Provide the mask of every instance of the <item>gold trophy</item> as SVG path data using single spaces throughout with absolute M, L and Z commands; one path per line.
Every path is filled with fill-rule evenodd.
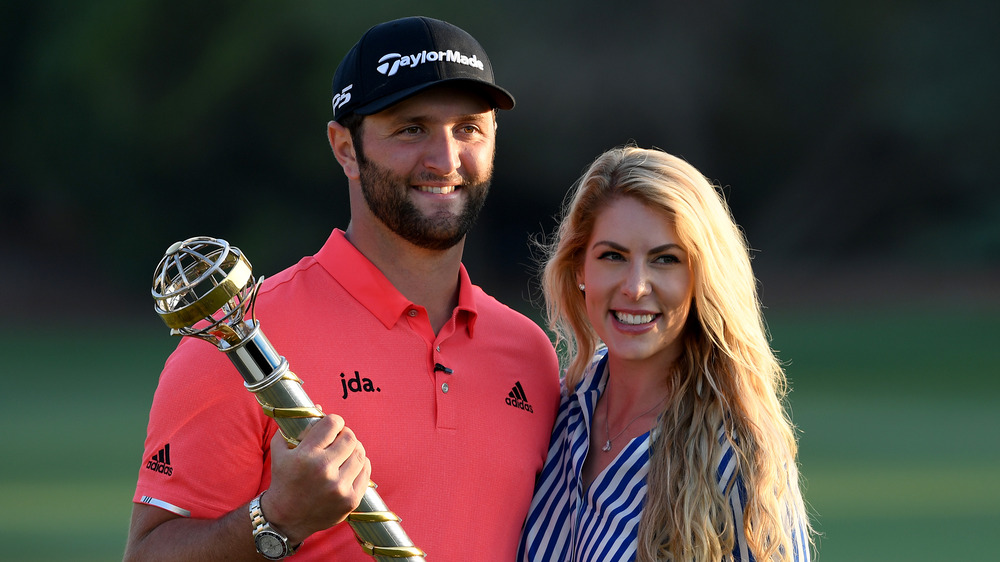
M 301 380 L 290 370 L 287 360 L 278 354 L 265 336 L 253 314 L 254 301 L 263 278 L 255 281 L 250 263 L 240 250 L 224 240 L 207 237 L 194 237 L 174 244 L 167 249 L 154 274 L 152 291 L 156 312 L 170 329 L 171 335 L 195 337 L 212 343 L 229 358 L 243 378 L 246 389 L 254 394 L 266 414 L 274 419 L 287 442 L 295 446 L 302 431 L 325 415 L 304 392 Z M 374 483 L 370 482 L 359 507 L 346 518 L 364 551 L 379 561 L 424 560 L 425 553 L 415 546 L 402 529 L 398 516 L 388 509 L 378 494 Z

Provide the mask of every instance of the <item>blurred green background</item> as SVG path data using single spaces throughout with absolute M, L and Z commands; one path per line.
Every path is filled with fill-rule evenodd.
M 775 348 L 788 363 L 793 418 L 801 430 L 801 466 L 820 536 L 818 560 L 958 560 L 996 557 L 992 538 L 1000 525 L 1000 381 L 1000 189 L 1000 112 L 997 107 L 1000 4 L 986 0 L 841 2 L 719 1 L 680 3 L 644 1 L 611 5 L 594 0 L 538 2 L 384 2 L 356 6 L 311 0 L 197 3 L 142 0 L 45 1 L 0 4 L 0 351 L 6 431 L 0 434 L 0 536 L 5 560 L 113 560 L 121 557 L 150 401 L 161 364 L 175 343 L 153 313 L 148 291 L 152 269 L 170 242 L 201 234 L 226 238 L 246 251 L 259 275 L 270 275 L 319 248 L 332 228 L 347 226 L 346 185 L 325 141 L 332 74 L 341 56 L 373 23 L 416 13 L 447 19 L 473 33 L 489 51 L 498 81 L 516 95 L 517 109 L 501 115 L 494 188 L 481 221 L 469 238 L 465 260 L 475 282 L 510 305 L 538 318 L 528 237 L 552 231 L 562 196 L 590 160 L 606 148 L 631 140 L 681 155 L 722 186 L 752 246 Z

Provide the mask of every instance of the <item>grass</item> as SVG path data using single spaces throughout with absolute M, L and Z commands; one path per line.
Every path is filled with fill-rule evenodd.
M 98 330 L 54 330 L 29 327 L 0 334 L 0 356 L 5 360 L 4 391 L 6 430 L 0 434 L 0 496 L 6 523 L 0 527 L 0 543 L 6 544 L 4 560 L 31 562 L 121 560 L 145 433 L 145 421 L 163 359 L 175 343 L 156 322 L 155 316 L 150 323 L 102 333 Z
M 923 561 L 985 559 L 995 555 L 993 536 L 1000 525 L 1000 451 L 998 398 L 1000 394 L 1000 326 L 990 310 L 918 314 L 912 311 L 800 311 L 769 311 L 770 329 L 794 388 L 789 400 L 801 437 L 801 465 L 818 532 L 818 561 Z M 24 328 L 0 333 L 6 430 L 0 434 L 0 496 L 6 523 L 0 527 L 0 543 L 5 544 L 5 559 L 29 562 L 111 560 L 121 559 L 145 432 L 146 416 L 161 364 L 176 342 L 154 317 L 117 331 Z
M 1000 395 L 1000 326 L 993 311 L 950 311 L 946 314 L 899 310 L 891 311 L 831 311 L 769 316 L 774 345 L 786 361 L 793 388 L 790 401 L 800 434 L 800 460 L 807 485 L 806 497 L 815 513 L 814 524 L 821 535 L 817 540 L 819 561 L 923 561 L 989 559 L 996 553 L 993 537 L 1000 524 L 1000 484 L 996 477 L 1000 464 L 1000 411 L 997 406 Z

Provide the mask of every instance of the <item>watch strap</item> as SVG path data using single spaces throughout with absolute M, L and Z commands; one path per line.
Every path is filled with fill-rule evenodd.
M 255 542 L 255 549 L 257 543 L 256 538 L 261 532 L 266 531 L 278 537 L 284 543 L 285 549 L 285 553 L 276 558 L 272 558 L 261 552 L 258 547 L 258 552 L 268 558 L 277 560 L 292 555 L 301 544 L 293 546 L 286 535 L 267 521 L 261 509 L 261 499 L 266 490 L 251 501 L 249 505 L 249 513 L 253 530 L 253 535 Z

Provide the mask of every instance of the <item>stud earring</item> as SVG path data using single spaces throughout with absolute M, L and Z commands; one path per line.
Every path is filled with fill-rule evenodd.
M 578 286 L 581 291 L 585 291 L 585 284 L 581 283 Z

